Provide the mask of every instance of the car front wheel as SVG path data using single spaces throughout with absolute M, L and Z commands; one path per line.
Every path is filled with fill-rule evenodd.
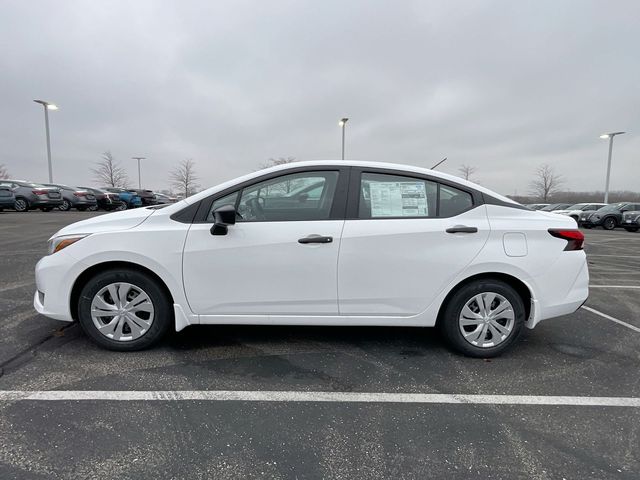
M 146 348 L 157 342 L 167 331 L 173 321 L 172 305 L 168 295 L 160 284 L 149 275 L 133 270 L 109 270 L 98 274 L 88 281 L 81 292 L 78 304 L 78 316 L 80 325 L 86 334 L 97 344 L 107 349 L 119 351 L 133 351 Z
M 602 225 L 605 230 L 613 230 L 616 226 L 616 220 L 612 217 L 608 217 L 603 221 Z
M 521 334 L 525 319 L 525 308 L 521 297 L 512 287 L 502 281 L 489 279 L 474 281 L 464 286 L 454 293 L 445 307 L 443 315 L 439 322 L 442 331 L 449 344 L 456 350 L 468 356 L 483 358 L 495 357 L 501 354 L 511 346 Z

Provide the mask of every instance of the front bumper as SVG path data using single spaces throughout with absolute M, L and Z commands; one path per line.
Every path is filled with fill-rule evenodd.
M 71 292 L 75 281 L 78 277 L 87 267 L 83 262 L 78 261 L 63 250 L 54 254 L 45 256 L 35 266 L 36 290 L 33 303 L 36 311 L 41 314 L 57 320 L 68 321 L 73 321 L 73 316 L 70 309 Z

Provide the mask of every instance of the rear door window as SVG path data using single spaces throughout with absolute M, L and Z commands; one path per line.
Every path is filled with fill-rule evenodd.
M 473 207 L 473 199 L 471 194 L 456 188 L 450 186 L 440 185 L 439 210 L 439 217 L 448 217 L 455 216 Z

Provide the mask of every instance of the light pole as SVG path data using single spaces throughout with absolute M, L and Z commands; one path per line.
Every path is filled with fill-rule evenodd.
M 48 110 L 58 110 L 58 107 L 54 104 L 41 100 L 34 100 L 34 102 L 42 105 L 44 109 L 45 119 L 46 142 L 47 150 L 48 167 L 49 183 L 53 183 L 52 161 L 51 158 L 50 135 L 49 123 L 48 114 Z
M 138 166 L 139 187 L 140 190 L 141 188 L 141 170 L 140 161 L 146 158 L 147 157 L 133 157 L 131 158 L 137 160 Z
M 609 144 L 608 157 L 606 179 L 605 194 L 604 199 L 604 203 L 608 203 L 609 191 L 610 178 L 611 162 L 612 156 L 613 140 L 616 135 L 624 134 L 626 132 L 613 132 L 601 135 L 600 138 L 605 139 L 609 138 Z
M 342 160 L 344 160 L 345 156 L 345 128 L 346 124 L 349 119 L 349 118 L 344 117 L 346 118 L 342 118 L 339 122 L 339 126 L 341 126 L 342 130 Z

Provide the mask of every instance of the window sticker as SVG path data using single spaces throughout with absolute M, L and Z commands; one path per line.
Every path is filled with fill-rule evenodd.
M 379 217 L 428 216 L 428 208 L 425 182 L 421 181 L 391 182 L 376 182 L 370 182 L 371 214 L 372 217 Z

